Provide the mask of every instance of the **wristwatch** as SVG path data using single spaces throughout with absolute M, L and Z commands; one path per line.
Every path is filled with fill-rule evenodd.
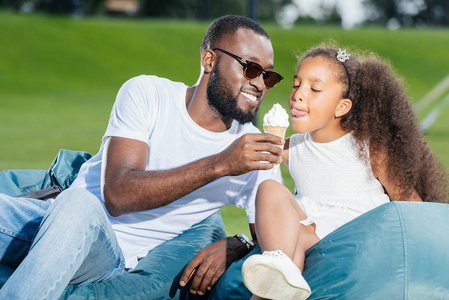
M 233 237 L 235 237 L 241 241 L 247 248 L 247 249 L 251 250 L 255 247 L 254 244 L 246 235 L 242 234 L 237 234 Z

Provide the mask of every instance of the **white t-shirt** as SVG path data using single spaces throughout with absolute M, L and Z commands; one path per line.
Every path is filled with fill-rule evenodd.
M 222 151 L 243 134 L 261 132 L 250 123 L 242 125 L 235 121 L 227 132 L 211 132 L 201 127 L 190 118 L 186 108 L 186 97 L 187 85 L 154 76 L 142 75 L 131 79 L 123 85 L 117 96 L 99 153 L 83 165 L 72 187 L 84 187 L 98 197 L 104 205 L 102 197 L 102 159 L 104 146 L 110 136 L 124 137 L 138 140 L 147 143 L 150 150 L 148 164 L 145 170 L 161 170 L 175 168 Z M 246 209 L 249 223 L 254 223 L 255 219 L 254 201 L 257 187 L 262 181 L 273 177 L 272 169 L 267 171 L 254 171 L 243 175 L 222 177 L 165 206 L 151 210 L 128 214 L 117 217 L 108 216 L 115 232 L 126 261 L 126 268 L 134 268 L 140 258 L 145 256 L 147 252 L 164 241 L 171 239 L 188 229 L 193 225 L 205 219 L 225 205 L 231 204 Z M 276 180 L 281 181 L 280 175 L 276 175 Z

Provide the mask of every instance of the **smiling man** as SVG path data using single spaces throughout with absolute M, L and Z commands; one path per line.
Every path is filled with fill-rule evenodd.
M 31 246 L 31 250 L 1 291 L 4 295 L 21 299 L 21 285 L 26 284 L 38 298 L 54 298 L 61 294 L 67 283 L 84 284 L 110 278 L 133 269 L 139 260 L 157 245 L 175 237 L 208 217 L 224 206 L 230 204 L 246 209 L 253 236 L 255 215 L 254 200 L 258 185 L 272 176 L 271 168 L 282 160 L 280 147 L 285 141 L 273 135 L 260 133 L 251 123 L 266 93 L 281 80 L 282 76 L 273 71 L 273 50 L 269 36 L 258 24 L 248 18 L 237 16 L 225 16 L 214 21 L 207 30 L 201 46 L 201 73 L 197 84 L 191 87 L 159 77 L 143 75 L 131 79 L 122 86 L 117 96 L 99 153 L 82 166 L 76 182 L 48 207 L 40 208 L 41 227 L 47 230 L 38 233 L 40 247 Z M 201 294 L 214 285 L 232 261 L 245 255 L 249 251 L 244 237 L 230 237 L 203 248 L 188 266 L 181 279 L 181 286 L 192 280 L 191 292 Z M 54 253 L 45 253 L 45 242 L 60 245 L 59 240 L 64 241 L 69 238 L 72 242 Z M 32 270 L 43 266 L 32 264 L 37 258 L 47 265 L 54 277 Z M 79 213 L 73 207 L 81 207 L 84 220 L 77 222 Z M 44 238 L 51 233 L 51 239 Z

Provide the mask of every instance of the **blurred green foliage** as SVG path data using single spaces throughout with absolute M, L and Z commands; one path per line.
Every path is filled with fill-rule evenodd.
M 98 150 L 118 88 L 129 78 L 142 74 L 153 74 L 194 85 L 200 72 L 199 49 L 201 40 L 210 22 L 189 21 L 88 18 L 75 20 L 68 17 L 52 17 L 40 15 L 23 15 L 0 12 L 0 107 L 0 170 L 11 169 L 47 169 L 59 149 L 83 150 L 95 154 Z M 258 115 L 263 115 L 276 102 L 286 107 L 296 66 L 295 50 L 304 50 L 324 40 L 333 39 L 344 47 L 348 45 L 372 50 L 389 59 L 398 72 L 406 81 L 412 101 L 416 102 L 449 73 L 449 29 L 403 29 L 392 31 L 377 27 L 369 27 L 346 31 L 336 27 L 316 26 L 303 26 L 285 30 L 272 23 L 261 23 L 271 36 L 275 52 L 275 70 L 281 73 L 286 79 L 268 93 Z M 427 134 L 428 141 L 440 159 L 449 167 L 449 110 L 445 109 Z M 227 207 L 222 210 L 229 235 L 239 232 L 248 233 L 244 212 L 232 207 Z M 286 186 L 293 191 L 294 186 L 286 168 L 282 166 Z M 432 104 L 422 111 L 421 117 L 425 116 L 436 104 Z M 290 128 L 288 135 L 293 133 Z
M 112 15 L 167 18 L 200 19 L 206 19 L 215 18 L 227 14 L 250 15 L 254 13 L 259 21 L 273 21 L 282 17 L 277 13 L 284 11 L 289 11 L 289 16 L 296 15 L 296 24 L 319 21 L 329 24 L 340 24 L 342 19 L 347 13 L 342 12 L 342 2 L 334 1 L 310 1 L 305 9 L 298 1 L 292 0 L 222 0 L 218 1 L 208 0 L 166 0 L 162 1 L 148 0 L 0 0 L 0 8 L 20 11 L 72 15 L 78 16 L 83 15 Z M 418 1 L 402 0 L 359 0 L 345 3 L 345 7 L 358 10 L 357 2 L 361 3 L 365 16 L 364 24 L 385 24 L 416 27 L 431 26 L 447 26 L 449 22 L 449 1 L 443 0 L 422 0 Z M 107 1 L 115 2 L 115 9 L 108 10 Z M 128 5 L 138 5 L 139 9 L 128 8 L 132 11 L 123 8 Z M 308 13 L 309 8 L 313 10 L 319 9 L 320 13 Z M 117 8 L 117 2 L 121 2 L 121 9 Z

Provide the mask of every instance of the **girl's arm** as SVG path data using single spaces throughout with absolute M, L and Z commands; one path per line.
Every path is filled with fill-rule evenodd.
M 289 137 L 285 139 L 285 143 L 283 148 L 282 159 L 284 163 L 287 167 L 288 169 L 288 165 L 289 149 L 289 145 L 290 137 Z
M 404 200 L 403 197 L 403 189 L 397 182 L 397 180 L 391 179 L 388 172 L 388 166 L 386 156 L 386 154 L 376 155 L 377 161 L 370 155 L 370 161 L 373 172 L 374 177 L 377 178 L 385 189 L 391 201 L 400 201 Z M 421 198 L 414 188 L 410 194 L 410 195 L 406 201 L 422 202 Z

